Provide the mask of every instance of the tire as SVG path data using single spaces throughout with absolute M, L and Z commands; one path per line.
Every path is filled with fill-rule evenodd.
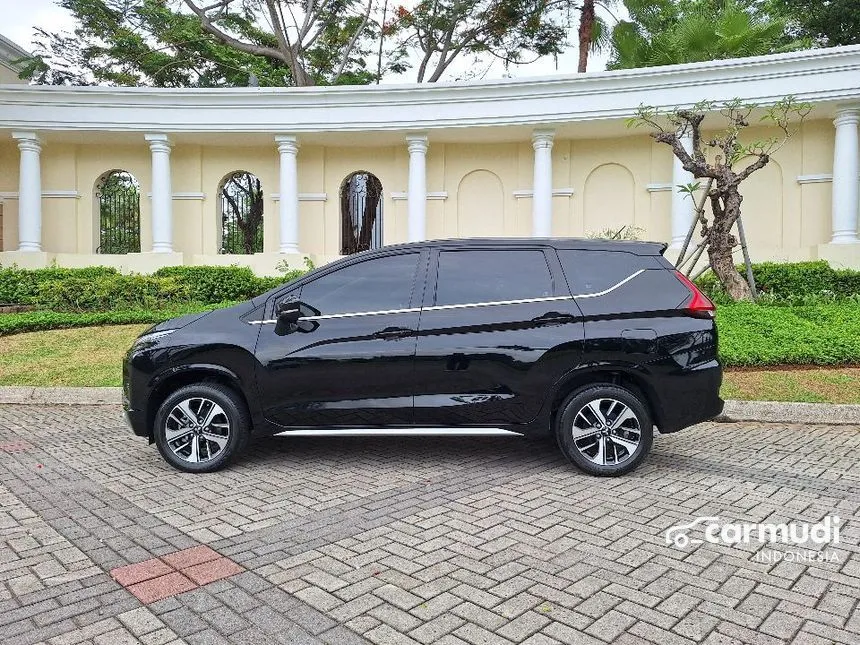
M 653 440 L 653 424 L 647 406 L 640 395 L 620 386 L 606 384 L 589 386 L 576 391 L 565 400 L 557 417 L 556 435 L 559 446 L 567 458 L 580 469 L 590 474 L 600 476 L 618 476 L 632 471 L 644 460 L 651 448 Z
M 155 419 L 154 438 L 159 451 L 164 459 L 173 467 L 184 472 L 214 472 L 226 466 L 241 454 L 247 445 L 250 433 L 250 416 L 242 399 L 230 388 L 214 383 L 200 383 L 182 387 L 166 398 L 160 407 Z M 203 426 L 199 421 L 201 417 L 209 425 Z

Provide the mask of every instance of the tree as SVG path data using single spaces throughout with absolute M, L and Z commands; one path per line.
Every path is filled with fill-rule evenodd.
M 736 300 L 752 299 L 751 287 L 735 268 L 732 252 L 738 242 L 731 230 L 741 214 L 742 197 L 739 187 L 750 175 L 767 165 L 772 155 L 781 148 L 796 131 L 811 108 L 811 104 L 798 102 L 792 97 L 786 97 L 763 111 L 760 121 L 776 127 L 780 135 L 744 144 L 739 141 L 742 131 L 750 126 L 750 118 L 762 108 L 736 99 L 717 105 L 710 101 L 703 101 L 689 109 L 677 108 L 665 114 L 652 107 L 640 106 L 636 116 L 628 121 L 629 127 L 648 126 L 655 141 L 668 145 L 687 171 L 695 178 L 709 180 L 709 189 L 706 196 L 711 208 L 711 221 L 703 214 L 700 220 L 702 237 L 706 245 L 710 266 L 729 296 Z M 703 124 L 707 114 L 716 111 L 722 116 L 726 127 L 707 139 L 703 138 Z M 688 153 L 681 142 L 688 134 L 692 140 L 692 150 Z M 692 195 L 700 183 L 681 188 Z
M 106 84 L 131 86 L 188 87 L 245 86 L 252 78 L 261 85 L 287 85 L 290 78 L 289 68 L 279 61 L 237 50 L 206 34 L 195 16 L 175 10 L 164 0 L 60 0 L 58 4 L 68 10 L 77 21 L 74 33 L 52 33 L 36 27 L 37 39 L 34 57 L 25 62 L 22 76 L 41 84 L 68 85 Z M 264 40 L 249 18 L 236 15 L 228 18 L 233 29 L 251 39 Z
M 286 65 L 290 70 L 294 86 L 308 86 L 320 84 L 367 83 L 373 79 L 372 73 L 368 72 L 365 57 L 375 42 L 374 31 L 375 22 L 371 20 L 375 0 L 214 0 L 210 2 L 184 0 L 184 4 L 198 19 L 203 30 L 223 44 L 245 53 L 263 57 Z M 233 22 L 237 14 L 244 21 L 254 25 L 257 37 L 235 30 Z
M 799 48 L 808 43 L 787 36 L 785 19 L 765 13 L 753 1 L 718 0 L 625 0 L 630 20 L 618 22 L 613 29 L 611 36 L 612 55 L 608 65 L 609 69 L 622 69 L 694 62 L 761 55 Z
M 411 11 L 399 5 L 392 20 L 384 29 L 400 36 L 400 51 L 416 50 L 419 58 L 416 78 L 417 82 L 437 82 L 459 56 L 469 54 L 498 59 L 507 64 L 527 64 L 543 56 L 560 54 L 565 47 L 567 34 L 566 19 L 570 0 L 420 0 Z
M 821 46 L 831 46 L 860 44 L 860 0 L 768 0 L 765 4 L 768 10 L 787 19 L 790 30 L 798 36 L 807 38 Z
M 221 188 L 223 211 L 222 215 L 223 247 L 226 252 L 233 253 L 240 252 L 236 242 L 240 243 L 242 252 L 246 254 L 262 251 L 262 229 L 264 210 L 263 192 L 260 180 L 254 175 L 245 171 L 239 171 L 230 175 Z M 241 240 L 229 240 L 229 233 L 234 224 L 241 234 Z

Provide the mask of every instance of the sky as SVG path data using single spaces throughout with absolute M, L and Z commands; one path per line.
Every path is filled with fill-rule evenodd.
M 28 50 L 32 48 L 34 26 L 38 26 L 48 31 L 72 30 L 74 22 L 67 11 L 57 6 L 53 0 L 0 0 L 0 34 Z M 556 61 L 548 56 L 530 65 L 505 70 L 501 64 L 495 64 L 481 76 L 486 79 L 499 78 L 505 76 L 515 77 L 538 76 L 562 73 L 572 73 L 576 71 L 578 54 L 574 46 Z M 596 54 L 589 59 L 589 72 L 605 69 L 607 54 Z M 447 75 L 443 80 L 453 80 L 452 77 L 469 70 L 472 62 L 464 59 L 452 67 L 452 73 Z M 414 71 L 403 76 L 387 79 L 387 82 L 411 82 L 414 78 Z

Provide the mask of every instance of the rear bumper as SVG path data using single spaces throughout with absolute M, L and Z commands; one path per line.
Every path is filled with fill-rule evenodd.
M 661 433 L 669 433 L 676 432 L 692 425 L 706 421 L 720 415 L 725 404 L 719 395 L 722 378 L 722 368 L 715 359 L 694 368 L 685 369 L 660 379 L 659 390 L 657 394 L 661 409 L 656 422 Z

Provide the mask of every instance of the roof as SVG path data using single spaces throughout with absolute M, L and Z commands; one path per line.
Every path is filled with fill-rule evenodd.
M 615 251 L 632 253 L 638 255 L 661 255 L 667 247 L 667 243 L 650 241 L 573 238 L 497 237 L 493 238 L 459 238 L 430 240 L 392 245 L 373 250 L 380 251 L 393 249 L 408 248 L 440 247 L 450 249 L 468 247 L 497 247 L 548 246 L 559 249 L 569 249 Z
M 0 35 L 0 64 L 5 64 L 6 66 L 17 70 L 17 66 L 13 61 L 31 56 L 30 52 L 26 50 L 1 34 Z

